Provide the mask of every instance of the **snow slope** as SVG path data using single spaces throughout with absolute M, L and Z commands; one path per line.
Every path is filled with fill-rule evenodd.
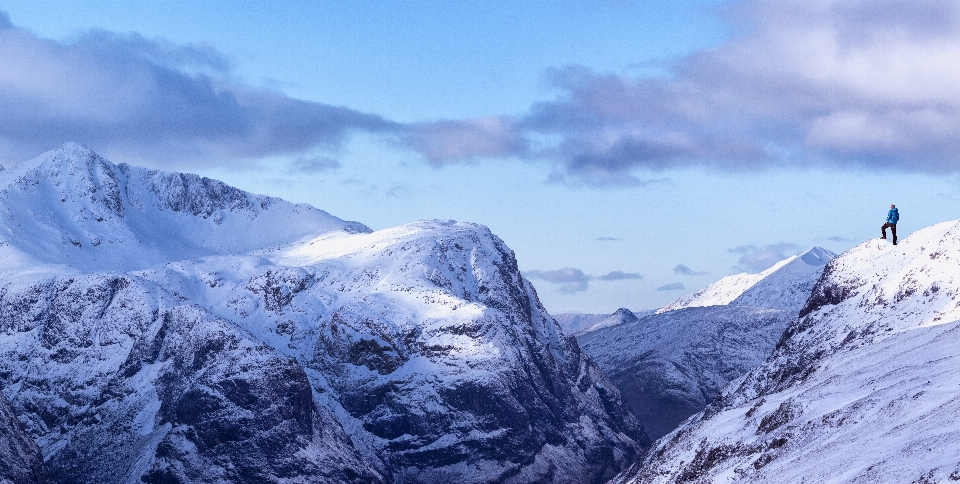
M 960 422 L 956 417 L 960 408 L 960 378 L 956 370 L 960 357 L 960 224 L 954 220 L 916 232 L 896 246 L 874 239 L 844 253 L 829 264 L 798 320 L 790 326 L 768 360 L 725 388 L 717 400 L 658 443 L 641 464 L 619 478 L 618 482 L 942 482 L 960 480 Z
M 520 275 L 513 252 L 484 226 L 439 221 L 421 222 L 376 232 L 310 207 L 245 193 L 213 180 L 112 164 L 78 145 L 71 144 L 0 174 L 0 387 L 29 435 L 37 441 L 55 481 L 101 483 L 160 482 L 603 482 L 631 464 L 649 441 L 617 391 L 543 309 L 532 285 Z
M 662 313 L 687 307 L 699 307 L 725 304 L 781 309 L 790 312 L 799 312 L 824 266 L 837 255 L 821 247 L 815 247 L 802 254 L 785 259 L 765 271 L 755 274 L 744 273 L 728 276 L 698 292 L 681 298 L 656 311 Z

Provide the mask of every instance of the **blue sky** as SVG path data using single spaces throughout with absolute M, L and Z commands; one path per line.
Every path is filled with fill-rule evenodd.
M 955 2 L 898 1 L 606 1 L 588 2 L 402 1 L 358 2 L 1 2 L 0 13 L 0 164 L 14 164 L 72 139 L 115 161 L 201 173 L 250 190 L 313 205 L 379 229 L 422 218 L 452 219 L 484 223 L 509 244 L 551 312 L 606 312 L 657 307 L 733 272 L 761 270 L 782 258 L 816 245 L 838 252 L 876 235 L 890 202 L 901 208 L 901 233 L 958 217 L 960 177 L 960 6 Z

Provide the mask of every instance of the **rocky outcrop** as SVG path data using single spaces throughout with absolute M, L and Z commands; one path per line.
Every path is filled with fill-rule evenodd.
M 181 302 L 153 284 L 128 275 L 98 274 L 58 279 L 18 287 L 8 284 L 0 292 L 0 331 L 5 343 L 0 350 L 0 375 L 27 430 L 44 449 L 51 474 L 56 482 L 281 482 L 293 479 L 302 482 L 372 482 L 380 478 L 360 457 L 336 420 L 315 404 L 307 375 L 294 359 L 278 354 L 229 322 Z
M 0 483 L 19 484 L 51 484 L 52 482 L 43 463 L 43 458 L 39 448 L 33 440 L 23 429 L 7 399 L 0 392 Z

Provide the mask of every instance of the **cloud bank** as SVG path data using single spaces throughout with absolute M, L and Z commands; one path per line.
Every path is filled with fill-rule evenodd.
M 960 0 L 824 0 L 788 1 L 743 0 L 720 11 L 732 34 L 726 42 L 665 64 L 664 75 L 640 77 L 598 72 L 579 66 L 559 67 L 546 76 L 558 94 L 553 100 L 535 103 L 522 115 L 400 124 L 370 113 L 292 98 L 278 92 L 246 85 L 231 77 L 229 60 L 210 46 L 177 44 L 130 34 L 90 31 L 67 43 L 46 39 L 14 26 L 7 15 L 0 12 L 0 158 L 20 161 L 73 139 L 107 155 L 147 164 L 229 163 L 281 155 L 298 160 L 291 169 L 304 173 L 335 169 L 336 161 L 324 160 L 355 133 L 369 133 L 394 139 L 435 166 L 495 158 L 542 162 L 552 167 L 551 180 L 606 186 L 640 186 L 652 171 L 695 166 L 727 171 L 751 171 L 794 166 L 831 166 L 941 173 L 960 172 L 960 67 Z
M 665 291 L 684 290 L 685 288 L 683 283 L 674 283 L 661 286 L 656 289 L 658 291 Z
M 221 163 L 279 155 L 300 155 L 299 171 L 315 171 L 333 166 L 329 161 L 305 157 L 315 150 L 334 150 L 353 132 L 393 133 L 401 127 L 376 115 L 291 98 L 280 93 L 239 84 L 230 79 L 228 59 L 207 45 L 178 45 L 133 34 L 122 35 L 103 31 L 89 31 L 68 44 L 46 39 L 14 26 L 6 14 L 0 11 L 0 120 L 0 156 L 17 162 L 54 148 L 65 141 L 79 141 L 105 154 L 157 164 L 194 162 Z
M 559 285 L 560 292 L 566 294 L 573 294 L 579 292 L 586 291 L 589 286 L 589 281 L 593 280 L 610 281 L 635 280 L 642 280 L 642 275 L 635 273 L 630 273 L 619 271 L 613 271 L 600 276 L 594 276 L 586 274 L 581 270 L 574 268 L 564 268 L 556 270 L 550 271 L 533 270 L 522 273 L 529 278 L 543 280 L 550 283 Z
M 553 101 L 534 104 L 524 116 L 445 121 L 421 126 L 411 135 L 410 145 L 433 163 L 445 164 L 488 156 L 510 156 L 551 161 L 557 165 L 562 176 L 603 186 L 639 184 L 638 171 L 700 165 L 722 170 L 751 171 L 774 167 L 822 165 L 944 173 L 960 171 L 960 91 L 955 88 L 960 72 L 960 4 L 956 1 L 908 0 L 820 0 L 775 2 L 749 0 L 733 4 L 722 13 L 734 36 L 718 47 L 697 52 L 667 66 L 667 77 L 628 77 L 569 66 L 552 72 L 551 81 L 561 94 Z
M 695 271 L 687 266 L 682 264 L 678 264 L 673 270 L 674 273 L 679 275 L 692 276 L 705 275 L 709 273 L 702 271 Z

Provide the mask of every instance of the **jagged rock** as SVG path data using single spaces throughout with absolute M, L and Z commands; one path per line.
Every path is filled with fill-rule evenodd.
M 306 373 L 294 359 L 278 354 L 229 322 L 212 316 L 197 307 L 183 305 L 154 284 L 129 275 L 96 274 L 58 279 L 18 287 L 7 283 L 0 294 L 0 330 L 4 343 L 0 352 L 0 374 L 27 429 L 45 451 L 51 473 L 57 482 L 280 482 L 284 479 L 318 482 L 370 482 L 380 478 L 361 459 L 336 420 L 314 402 Z
M 30 436 L 23 430 L 22 426 L 5 396 L 0 392 L 0 483 L 8 484 L 53 484 L 43 463 L 43 458 L 39 448 Z

